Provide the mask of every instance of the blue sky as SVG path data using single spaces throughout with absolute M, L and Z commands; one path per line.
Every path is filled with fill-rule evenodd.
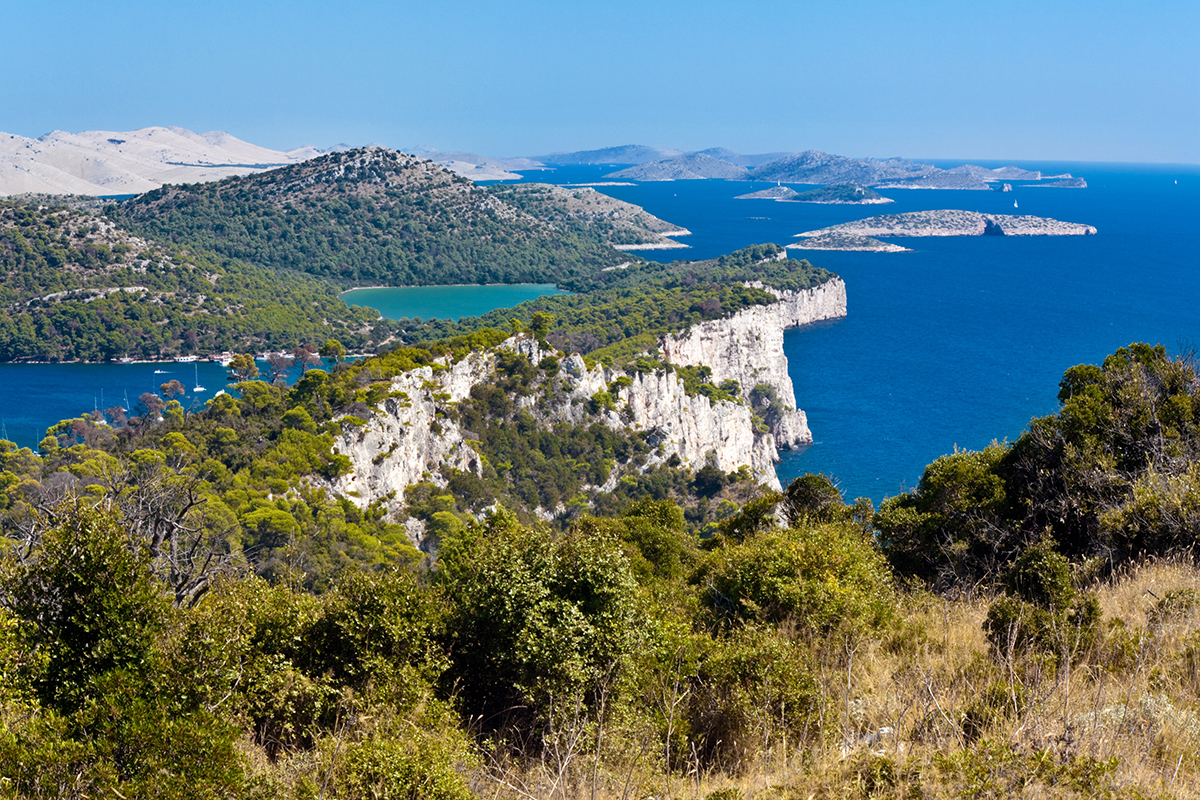
M 840 2 L 556 0 L 400 2 L 91 2 L 64 0 L 55 4 L 11 3 L 5 13 L 4 79 L 0 83 L 0 130 L 29 136 L 60 130 L 126 130 L 153 125 L 177 125 L 200 131 L 222 130 L 269 148 L 375 142 L 400 148 L 424 145 L 507 157 L 635 143 L 690 149 L 723 146 L 745 153 L 818 149 L 852 156 L 1200 163 L 1200 2 L 961 2 L 846 0 Z

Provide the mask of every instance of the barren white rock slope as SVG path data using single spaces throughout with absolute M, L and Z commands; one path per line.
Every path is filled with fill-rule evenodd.
M 305 147 L 286 152 L 255 146 L 224 132 L 197 133 L 178 127 L 152 127 L 129 132 L 91 131 L 76 133 L 56 131 L 35 139 L 0 132 L 0 196 L 32 192 L 58 194 L 108 195 L 142 193 L 168 183 L 205 182 L 299 162 L 321 154 L 315 147 Z

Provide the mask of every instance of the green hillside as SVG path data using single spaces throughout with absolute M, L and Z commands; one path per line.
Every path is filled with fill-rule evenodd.
M 929 466 L 916 492 L 887 501 L 874 516 L 867 500 L 848 506 L 824 476 L 803 476 L 779 494 L 738 478 L 660 467 L 619 482 L 615 491 L 549 524 L 528 513 L 528 504 L 599 479 L 610 461 L 637 465 L 646 441 L 583 422 L 532 431 L 516 400 L 547 391 L 559 363 L 511 353 L 493 382 L 451 411 L 478 432 L 496 470 L 411 487 L 400 515 L 331 494 L 327 481 L 346 467 L 329 445 L 355 423 L 333 417 L 388 401 L 386 375 L 494 345 L 507 334 L 484 331 L 305 377 L 292 389 L 251 381 L 192 416 L 173 403 L 109 427 L 88 416 L 53 427 L 39 455 L 0 443 L 0 783 L 11 797 L 236 798 L 625 798 L 1190 798 L 1200 789 L 1196 720 L 1200 574 L 1194 563 L 1199 487 L 1196 367 L 1141 343 L 1065 373 L 1057 414 L 1035 420 L 1016 443 L 945 456 Z M 406 517 L 424 520 L 439 536 L 436 560 L 412 549 L 404 533 Z
M 279 170 L 207 184 L 165 187 L 108 208 L 109 215 L 145 237 L 191 245 L 272 268 L 297 270 L 332 280 L 340 286 L 375 284 L 400 286 L 469 283 L 547 283 L 590 274 L 606 266 L 628 261 L 629 257 L 602 244 L 600 236 L 586 233 L 586 226 L 556 226 L 515 208 L 490 192 L 426 160 L 378 147 L 331 154 Z
M 185 246 L 152 242 L 133 235 L 98 214 L 61 205 L 5 201 L 0 204 L 0 360 L 104 360 L 117 357 L 160 358 L 182 353 L 291 347 L 305 341 L 322 342 L 333 336 L 353 347 L 364 346 L 387 331 L 371 310 L 347 308 L 330 283 L 288 270 L 271 270 Z

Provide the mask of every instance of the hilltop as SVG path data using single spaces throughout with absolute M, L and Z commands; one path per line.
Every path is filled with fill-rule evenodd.
M 639 145 L 625 145 L 600 149 L 532 156 L 531 159 L 549 165 L 625 164 L 638 164 L 672 158 L 683 154 L 681 150 L 668 149 Z
M 204 184 L 166 187 L 111 207 L 110 214 L 143 235 L 169 238 L 270 267 L 303 271 L 335 281 L 340 286 L 379 284 L 400 286 L 466 283 L 550 282 L 595 271 L 628 259 L 602 241 L 603 235 L 568 230 L 554 222 L 542 220 L 502 200 L 503 189 L 487 190 L 425 159 L 375 147 L 329 154 L 265 173 Z
M 209 183 L 163 187 L 119 204 L 44 196 L 6 203 L 0 216 L 0 302 L 6 313 L 0 325 L 0 360 L 102 360 L 115 357 L 158 358 L 184 353 L 292 347 L 333 337 L 356 349 L 386 342 L 396 327 L 369 310 L 348 308 L 336 293 L 353 284 L 421 285 L 454 283 L 585 282 L 632 258 L 613 247 L 662 246 L 686 231 L 633 206 L 589 190 L 531 185 L 482 188 L 427 160 L 375 147 L 329 154 L 271 171 Z
M 707 179 L 746 180 L 749 173 L 745 168 L 715 157 L 700 153 L 679 156 L 671 159 L 639 165 L 604 175 L 605 179 L 653 181 Z

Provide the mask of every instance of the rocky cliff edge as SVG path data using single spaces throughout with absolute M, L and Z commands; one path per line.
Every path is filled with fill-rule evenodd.
M 846 315 L 845 283 L 836 279 L 804 292 L 781 292 L 762 286 L 780 299 L 774 304 L 743 310 L 728 318 L 703 323 L 682 334 L 665 338 L 661 344 L 663 359 L 678 366 L 703 365 L 711 368 L 714 381 L 736 380 L 741 388 L 741 402 L 688 395 L 678 375 L 668 369 L 628 376 L 630 385 L 614 387 L 614 381 L 627 373 L 588 364 L 577 354 L 566 357 L 548 390 L 519 400 L 541 425 L 580 421 L 590 415 L 613 429 L 629 428 L 641 432 L 654 449 L 648 467 L 677 457 L 691 470 L 711 464 L 728 473 L 747 466 L 761 483 L 779 488 L 774 469 L 778 448 L 793 448 L 813 441 L 803 411 L 797 409 L 783 344 L 784 329 Z M 456 363 L 422 367 L 392 378 L 391 391 L 368 420 L 342 416 L 343 433 L 335 440 L 335 449 L 350 458 L 351 468 L 333 487 L 362 506 L 382 500 L 400 501 L 406 487 L 427 479 L 444 486 L 452 469 L 482 473 L 483 458 L 447 410 L 470 394 L 471 388 L 494 378 L 499 351 L 513 349 L 535 364 L 550 354 L 528 336 L 514 336 L 492 351 L 472 353 Z M 769 386 L 776 402 L 775 414 L 751 406 L 757 398 L 761 405 L 764 392 L 753 394 L 755 387 Z M 616 408 L 597 410 L 592 397 L 610 390 Z M 609 481 L 614 485 L 621 475 L 615 469 Z

